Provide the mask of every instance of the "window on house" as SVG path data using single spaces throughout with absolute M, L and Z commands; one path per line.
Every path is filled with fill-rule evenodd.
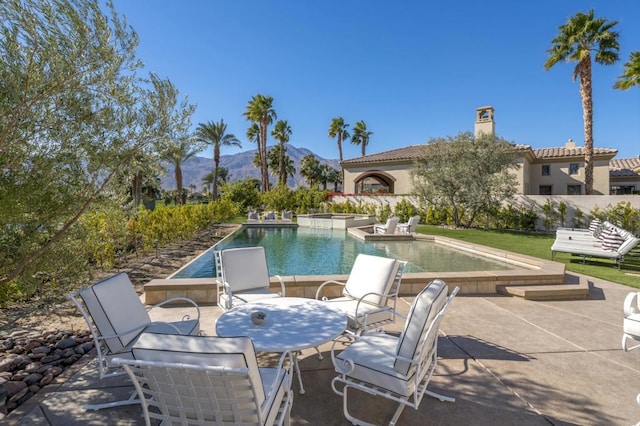
M 629 186 L 612 186 L 610 190 L 611 195 L 625 195 L 632 194 L 636 193 L 634 184 Z
M 550 165 L 542 165 L 542 176 L 549 176 L 550 174 Z
M 568 185 L 567 188 L 567 194 L 570 195 L 581 195 L 581 185 Z
M 550 185 L 540 185 L 539 188 L 539 195 L 552 195 L 552 186 Z
M 571 163 L 569 166 L 569 175 L 574 175 L 578 174 L 579 167 L 578 163 Z

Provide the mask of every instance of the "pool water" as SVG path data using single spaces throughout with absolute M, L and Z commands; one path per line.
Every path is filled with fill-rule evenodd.
M 462 252 L 427 241 L 385 241 L 365 242 L 351 236 L 343 229 L 322 229 L 301 227 L 295 228 L 274 228 L 244 227 L 211 248 L 175 274 L 171 278 L 202 278 L 215 276 L 213 251 L 231 248 L 258 246 L 265 247 L 269 271 L 271 275 L 322 275 L 349 274 L 356 257 L 360 253 L 375 255 L 408 261 L 406 272 L 450 272 L 523 269 L 514 265 Z

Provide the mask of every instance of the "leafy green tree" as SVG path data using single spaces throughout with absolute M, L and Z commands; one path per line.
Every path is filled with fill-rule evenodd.
M 361 146 L 362 156 L 366 156 L 366 148 L 369 142 L 370 136 L 374 133 L 367 130 L 366 125 L 364 121 L 357 121 L 353 128 L 353 133 L 351 141 L 352 144 Z
M 630 54 L 629 62 L 625 63 L 625 68 L 622 75 L 618 79 L 614 85 L 614 88 L 622 90 L 627 90 L 634 86 L 640 87 L 640 51 L 637 51 Z
M 316 189 L 320 180 L 320 164 L 316 157 L 312 154 L 308 154 L 302 158 L 300 166 L 300 173 L 310 187 Z
M 350 137 L 350 135 L 347 129 L 349 125 L 345 123 L 342 117 L 333 118 L 329 128 L 329 138 L 336 138 L 338 147 L 339 155 L 339 161 L 342 162 L 343 160 L 342 142 Z
M 239 212 L 247 212 L 249 208 L 256 207 L 259 203 L 260 185 L 260 181 L 254 178 L 250 178 L 243 181 L 238 181 L 230 183 L 225 183 L 221 185 L 221 195 L 220 199 L 223 201 L 230 201 L 235 205 Z
M 482 134 L 476 139 L 471 133 L 467 132 L 453 137 L 431 139 L 420 154 L 415 166 L 412 170 L 413 184 L 413 192 L 423 200 L 437 209 L 450 211 L 454 225 L 469 227 L 479 212 L 488 210 L 515 194 L 515 176 L 509 171 L 517 166 L 514 162 L 517 154 L 512 144 L 493 135 Z
M 289 140 L 292 131 L 286 120 L 281 120 L 276 123 L 272 132 L 272 136 L 279 142 L 278 147 L 278 183 L 281 185 L 286 185 L 287 176 L 287 172 L 285 164 L 285 155 L 286 149 L 285 145 Z
M 219 170 L 220 156 L 220 150 L 222 146 L 232 146 L 241 147 L 241 142 L 232 134 L 227 133 L 227 125 L 222 119 L 218 122 L 214 122 L 210 121 L 206 123 L 200 123 L 196 130 L 196 139 L 201 142 L 213 146 L 213 154 L 214 166 L 212 184 L 212 198 L 215 199 L 218 197 L 218 192 L 217 187 Z
M 617 21 L 608 22 L 606 18 L 595 18 L 593 8 L 587 14 L 579 13 L 569 18 L 566 24 L 560 26 L 558 35 L 552 40 L 552 47 L 546 52 L 550 55 L 543 67 L 548 70 L 560 61 L 572 62 L 576 63 L 573 73 L 573 79 L 579 76 L 584 123 L 585 179 L 585 193 L 590 196 L 593 192 L 593 118 L 592 77 L 592 52 L 597 63 L 610 65 L 618 61 L 619 55 L 618 33 L 611 29 L 616 25 Z
M 269 191 L 269 182 L 267 160 L 267 142 L 268 126 L 278 117 L 273 107 L 273 98 L 260 94 L 254 96 L 248 104 L 244 114 L 247 120 L 253 122 L 247 133 L 250 140 L 256 140 L 258 145 L 258 153 L 260 162 L 262 191 Z M 259 131 L 256 138 L 249 137 L 249 132 L 254 132 L 254 125 L 257 125 Z
M 64 280 L 86 271 L 77 250 L 84 237 L 74 225 L 93 206 L 110 198 L 123 202 L 131 184 L 121 177 L 134 166 L 136 156 L 143 152 L 154 140 L 152 122 L 139 120 L 143 105 L 149 105 L 150 98 L 142 89 L 143 83 L 136 74 L 141 65 L 136 57 L 137 35 L 110 3 L 102 11 L 98 0 L 23 0 L 0 2 L 0 171 L 0 292 L 19 294 L 22 283 L 39 287 L 47 284 L 64 285 Z

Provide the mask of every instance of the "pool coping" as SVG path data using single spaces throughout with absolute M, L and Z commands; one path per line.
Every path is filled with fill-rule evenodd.
M 400 293 L 404 296 L 416 295 L 431 281 L 437 278 L 445 280 L 449 285 L 460 287 L 459 294 L 496 294 L 505 286 L 556 285 L 565 283 L 565 265 L 562 263 L 484 246 L 441 236 L 418 234 L 382 235 L 372 236 L 366 227 L 347 229 L 352 235 L 368 240 L 395 239 L 406 239 L 430 241 L 470 253 L 481 255 L 522 266 L 531 269 L 458 272 L 424 272 L 403 274 Z M 155 304 L 174 297 L 187 297 L 201 304 L 217 304 L 217 293 L 216 278 L 203 278 L 155 279 L 144 285 L 145 304 Z M 347 273 L 336 275 L 304 275 L 282 276 L 286 287 L 286 296 L 314 298 L 318 287 L 325 281 L 332 280 L 344 282 L 348 277 Z M 341 287 L 333 286 L 325 296 L 336 297 L 341 295 Z M 278 279 L 272 277 L 270 285 L 274 291 L 281 291 Z

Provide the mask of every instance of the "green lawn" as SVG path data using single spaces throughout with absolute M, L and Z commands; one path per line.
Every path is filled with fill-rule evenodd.
M 451 229 L 428 225 L 418 225 L 417 232 L 429 235 L 438 235 L 505 250 L 551 260 L 551 248 L 556 235 L 534 234 L 510 231 L 505 231 L 470 229 Z M 606 259 L 594 258 L 588 258 L 585 264 L 581 263 L 583 258 L 565 253 L 557 253 L 554 260 L 560 262 L 565 263 L 567 271 L 575 272 L 634 287 L 640 288 L 640 249 L 636 249 L 626 258 L 621 270 L 617 270 L 614 261 Z

